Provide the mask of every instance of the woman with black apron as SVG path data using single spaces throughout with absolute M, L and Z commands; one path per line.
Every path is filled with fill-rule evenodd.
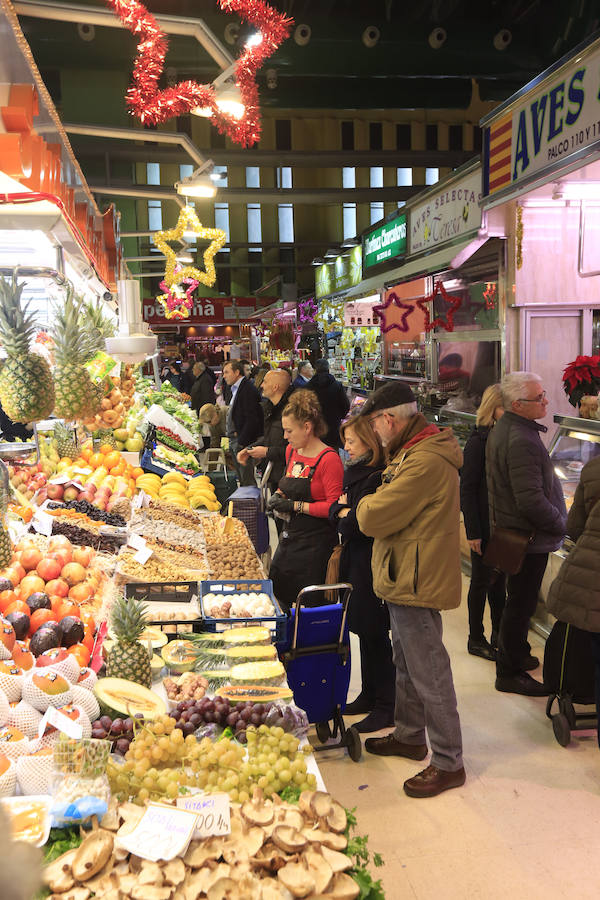
M 343 479 L 343 467 L 337 452 L 323 443 L 321 437 L 327 430 L 319 402 L 313 391 L 297 390 L 291 396 L 282 416 L 284 435 L 289 444 L 286 453 L 286 467 L 276 492 L 269 501 L 269 508 L 285 521 L 270 569 L 274 592 L 283 610 L 288 612 L 293 605 L 300 590 L 308 585 L 324 583 L 329 558 L 337 541 L 336 532 L 328 517 L 330 505 L 340 496 Z

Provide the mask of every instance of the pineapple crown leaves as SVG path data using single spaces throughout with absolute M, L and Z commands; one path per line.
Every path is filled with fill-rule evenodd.
M 137 600 L 133 598 L 120 597 L 115 600 L 111 613 L 111 627 L 118 642 L 134 642 L 138 640 L 146 627 L 149 617 L 149 606 L 142 600 Z
M 94 356 L 97 351 L 97 337 L 91 335 L 85 327 L 84 299 L 76 296 L 70 283 L 67 288 L 66 296 L 62 306 L 55 305 L 53 312 L 54 322 L 51 333 L 55 343 L 55 358 L 58 365 L 82 365 Z
M 27 353 L 33 338 L 38 329 L 38 326 L 34 312 L 30 312 L 30 304 L 22 304 L 22 294 L 25 287 L 25 282 L 18 284 L 14 277 L 12 282 L 0 277 L 0 339 L 8 356 L 12 357 Z
M 87 334 L 90 341 L 94 348 L 94 352 L 104 349 L 104 343 L 106 338 L 116 335 L 116 327 L 114 322 L 105 312 L 103 308 L 103 304 L 99 302 L 87 302 L 82 306 L 83 327 Z

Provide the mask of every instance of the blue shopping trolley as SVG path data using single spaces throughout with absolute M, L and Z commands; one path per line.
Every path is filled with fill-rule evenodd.
M 350 650 L 347 614 L 352 585 L 344 583 L 329 585 L 312 585 L 301 590 L 291 611 L 287 640 L 277 645 L 286 671 L 288 684 L 293 693 L 296 705 L 305 710 L 310 723 L 315 723 L 317 736 L 322 745 L 313 749 L 317 750 L 346 747 L 352 761 L 359 761 L 362 751 L 360 735 L 355 727 L 346 728 L 343 716 L 350 679 Z M 316 606 L 307 604 L 319 594 L 323 595 L 323 600 L 337 599 L 337 602 Z M 339 737 L 338 743 L 325 743 Z

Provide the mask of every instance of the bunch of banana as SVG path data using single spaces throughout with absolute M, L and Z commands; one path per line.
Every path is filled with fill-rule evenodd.
M 205 508 L 211 511 L 217 511 L 221 508 L 221 504 L 217 501 L 214 487 L 208 476 L 204 475 L 200 475 L 193 478 L 188 482 L 187 489 L 187 495 L 191 509 Z
M 145 473 L 136 479 L 136 489 L 143 491 L 154 499 L 158 499 L 161 485 L 161 480 L 159 476 L 153 473 Z
M 188 508 L 190 506 L 187 495 L 187 487 L 188 483 L 184 476 L 176 472 L 170 472 L 163 475 L 159 491 L 159 498 L 161 501 Z

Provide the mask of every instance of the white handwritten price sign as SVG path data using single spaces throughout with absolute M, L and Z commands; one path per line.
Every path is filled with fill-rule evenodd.
M 197 816 L 196 828 L 194 836 L 197 839 L 213 836 L 221 836 L 231 833 L 230 812 L 230 797 L 224 793 L 207 794 L 198 793 L 191 795 L 177 798 L 177 807 L 194 812 Z
M 162 805 L 157 803 L 150 803 L 133 831 L 127 835 L 116 839 L 122 848 L 139 857 L 155 862 L 161 859 L 167 861 L 185 853 L 195 831 L 197 816 L 195 812 L 171 806 Z

